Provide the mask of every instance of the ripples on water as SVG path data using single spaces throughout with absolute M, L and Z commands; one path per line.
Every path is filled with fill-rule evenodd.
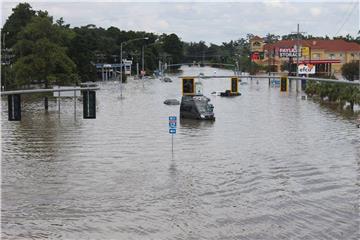
M 293 93 L 281 96 L 278 88 L 269 88 L 266 81 L 248 80 L 248 85 L 239 85 L 242 96 L 235 98 L 222 98 L 208 95 L 212 91 L 229 89 L 230 83 L 223 79 L 203 79 L 205 93 L 209 96 L 215 107 L 216 122 L 178 121 L 178 131 L 174 139 L 175 157 L 171 158 L 171 137 L 168 133 L 168 115 L 178 115 L 179 106 L 167 106 L 162 103 L 166 98 L 180 98 L 180 80 L 173 76 L 173 83 L 163 83 L 158 80 L 146 80 L 144 87 L 138 80 L 125 84 L 124 99 L 119 100 L 119 86 L 111 82 L 101 84 L 101 91 L 97 91 L 97 120 L 82 120 L 81 102 L 79 100 L 76 122 L 73 117 L 73 101 L 63 99 L 60 117 L 56 111 L 56 103 L 51 101 L 49 114 L 43 113 L 41 100 L 28 103 L 24 106 L 23 118 L 20 123 L 7 121 L 6 102 L 2 103 L 2 239 L 288 239 L 359 239 L 359 178 L 360 148 L 359 131 L 350 120 L 342 118 L 310 101 L 303 101 Z M 185 73 L 198 74 L 200 69 L 184 68 Z M 212 74 L 214 69 L 202 68 L 203 73 Z M 217 70 L 217 74 L 232 74 L 225 70 Z

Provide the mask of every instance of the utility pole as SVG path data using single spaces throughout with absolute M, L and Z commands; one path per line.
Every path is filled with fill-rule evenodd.
M 299 46 L 300 48 L 299 44 L 300 46 L 299 41 L 299 24 L 297 24 L 297 67 L 298 69 L 299 62 Z M 297 68 L 296 71 L 296 76 L 298 76 L 298 70 Z
M 270 48 L 267 53 L 268 53 L 268 76 L 269 74 L 268 84 L 270 87 L 271 83 L 271 78 L 270 80 L 271 72 L 271 66 L 270 68 L 271 64 L 271 53 L 272 55 Z
M 296 59 L 297 57 L 296 66 L 296 76 L 298 76 L 298 72 L 299 60 L 299 55 L 300 51 L 299 53 L 300 47 L 300 33 L 305 34 L 305 32 L 300 32 L 300 28 L 298 23 L 297 25 L 297 32 L 293 32 L 291 33 L 296 33 L 297 35 L 297 46 L 296 44 L 297 51 L 296 49 L 297 54 Z M 296 91 L 299 92 L 298 88 L 298 84 L 299 80 L 296 80 Z

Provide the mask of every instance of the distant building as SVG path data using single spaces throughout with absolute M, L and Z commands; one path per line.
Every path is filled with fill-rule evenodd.
M 360 61 L 360 44 L 353 42 L 348 42 L 344 40 L 299 40 L 299 44 L 300 48 L 299 53 L 299 64 L 303 63 L 307 64 L 308 63 L 315 65 L 316 69 L 316 73 L 322 73 L 330 75 L 340 72 L 343 64 L 353 61 Z M 265 43 L 265 39 L 256 36 L 250 40 L 251 57 L 252 61 L 258 64 L 266 66 L 272 66 L 273 71 L 281 71 L 281 65 L 290 62 L 290 63 L 296 64 L 297 55 L 296 44 L 297 46 L 297 40 L 283 40 L 270 44 Z M 296 70 L 296 65 L 294 66 L 294 73 Z
M 106 64 L 108 63 L 96 63 L 95 65 L 97 72 L 98 77 L 102 79 L 102 81 L 112 80 L 116 79 L 117 75 L 121 72 L 121 65 L 118 63 Z M 123 70 L 125 75 L 130 76 L 131 74 L 131 70 L 132 60 L 125 60 L 124 58 L 123 63 Z

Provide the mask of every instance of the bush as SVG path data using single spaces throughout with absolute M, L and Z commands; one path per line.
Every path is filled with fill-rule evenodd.
M 354 62 L 347 63 L 343 65 L 341 69 L 343 77 L 344 77 L 348 80 L 353 81 L 357 79 L 359 79 L 359 70 L 360 72 L 359 65 L 359 61 L 352 61 Z
M 346 102 L 350 103 L 350 107 L 353 111 L 355 104 L 360 104 L 360 89 L 355 86 L 350 86 L 345 84 L 331 83 L 318 83 L 314 81 L 308 81 L 306 87 L 306 91 L 305 89 L 306 94 L 310 96 L 314 96 L 314 95 L 318 96 L 323 100 L 327 98 L 329 102 L 335 102 L 340 104 L 344 104 Z

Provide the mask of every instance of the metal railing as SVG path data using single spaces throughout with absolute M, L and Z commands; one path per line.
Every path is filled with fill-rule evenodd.
M 238 76 L 232 75 L 227 75 L 201 76 L 198 75 L 194 76 L 187 76 L 185 77 L 192 78 L 199 78 L 203 79 L 214 78 L 228 78 L 237 77 L 241 79 L 242 78 L 248 78 L 253 79 L 251 78 L 258 79 L 279 79 L 284 76 L 279 76 L 264 75 L 260 76 L 256 75 L 248 75 L 244 76 L 242 75 Z M 360 87 L 360 80 L 351 81 L 343 80 L 329 79 L 319 78 L 305 77 L 285 76 L 290 80 L 307 80 L 323 82 L 338 83 L 354 85 L 359 85 Z M 185 76 L 182 76 L 178 78 L 181 78 Z
M 1 96 L 17 94 L 24 94 L 39 93 L 56 92 L 73 91 L 92 90 L 98 90 L 101 88 L 99 87 L 80 87 L 82 88 L 76 87 L 78 88 L 55 89 L 35 89 L 23 90 L 5 91 L 0 92 Z

